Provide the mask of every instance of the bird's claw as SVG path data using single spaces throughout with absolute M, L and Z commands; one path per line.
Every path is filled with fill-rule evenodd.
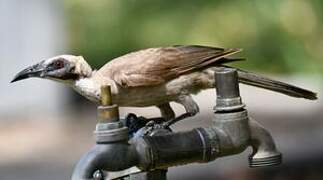
M 157 127 L 157 123 L 153 122 L 155 121 L 150 121 L 146 124 L 145 129 L 143 135 L 147 136 L 148 135 L 152 134 L 152 133 Z
M 129 135 L 132 136 L 140 129 L 146 125 L 147 119 L 143 117 L 137 117 L 136 114 L 132 113 L 130 113 L 126 115 L 125 120 L 125 126 L 127 126 L 129 130 Z
M 185 113 L 168 121 L 160 123 L 157 122 L 152 120 L 147 123 L 145 127 L 146 129 L 144 134 L 147 135 L 151 135 L 155 133 L 152 133 L 158 130 L 171 130 L 170 127 L 172 125 L 180 121 L 189 117 L 191 117 L 195 115 L 196 114 L 192 113 L 186 112 L 188 113 Z
M 155 121 L 151 120 L 144 126 L 148 127 L 152 127 L 157 123 Z
M 159 133 L 157 132 L 171 131 L 170 126 L 182 120 L 195 115 L 194 113 L 190 113 L 188 112 L 181 115 L 170 120 L 165 122 L 165 119 L 161 118 L 152 118 L 148 119 L 142 116 L 138 117 L 134 114 L 128 114 L 128 116 L 126 116 L 126 125 L 129 129 L 130 135 L 133 136 L 147 136 L 147 135 L 151 136 L 157 134 Z
M 153 135 L 160 131 L 158 130 L 163 130 L 167 129 L 168 132 L 170 129 L 168 127 L 164 126 L 165 119 L 161 118 L 148 118 L 150 119 L 141 116 L 137 117 L 135 114 L 131 113 L 130 113 L 126 116 L 125 120 L 125 124 L 129 129 L 129 136 L 131 137 L 144 136 L 149 135 Z
M 177 117 L 174 117 L 176 118 L 170 120 L 163 123 L 164 128 L 170 128 L 168 127 L 180 121 L 189 117 L 191 117 L 195 115 L 196 114 L 188 112 L 186 113 L 185 113 Z

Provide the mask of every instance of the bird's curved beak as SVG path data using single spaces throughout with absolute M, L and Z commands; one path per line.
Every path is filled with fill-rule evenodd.
M 39 63 L 29 67 L 21 71 L 17 74 L 16 75 L 12 81 L 11 82 L 11 83 L 21 80 L 33 77 L 43 77 L 45 70 L 46 69 L 43 63 L 43 61 Z

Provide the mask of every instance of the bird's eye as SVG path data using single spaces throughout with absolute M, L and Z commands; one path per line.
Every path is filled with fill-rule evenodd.
M 64 62 L 59 60 L 57 61 L 56 62 L 55 60 L 54 65 L 56 69 L 60 69 L 64 67 Z

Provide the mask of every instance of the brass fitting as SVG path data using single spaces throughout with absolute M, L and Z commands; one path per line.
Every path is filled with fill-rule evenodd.
M 99 106 L 97 110 L 98 114 L 98 119 L 100 123 L 104 123 L 113 122 L 119 121 L 119 112 L 118 107 L 117 105 L 112 103 L 112 100 L 111 87 L 108 85 L 101 87 L 101 106 Z
M 108 85 L 101 87 L 101 105 L 97 108 L 98 118 L 98 122 L 96 126 L 96 130 L 94 131 L 96 138 L 97 143 L 107 143 L 119 141 L 125 141 L 125 143 L 128 139 L 128 128 L 123 125 L 119 118 L 119 114 L 118 105 L 114 104 L 113 104 L 111 92 L 111 87 Z

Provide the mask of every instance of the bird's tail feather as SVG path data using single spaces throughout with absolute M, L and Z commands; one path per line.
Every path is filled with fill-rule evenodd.
M 299 98 L 303 98 L 313 100 L 317 99 L 317 94 L 311 91 L 298 87 L 285 83 L 267 78 L 253 73 L 241 70 L 238 70 L 239 83 L 240 82 L 244 84 L 245 84 L 262 88 L 270 90 L 284 94 L 290 96 Z

